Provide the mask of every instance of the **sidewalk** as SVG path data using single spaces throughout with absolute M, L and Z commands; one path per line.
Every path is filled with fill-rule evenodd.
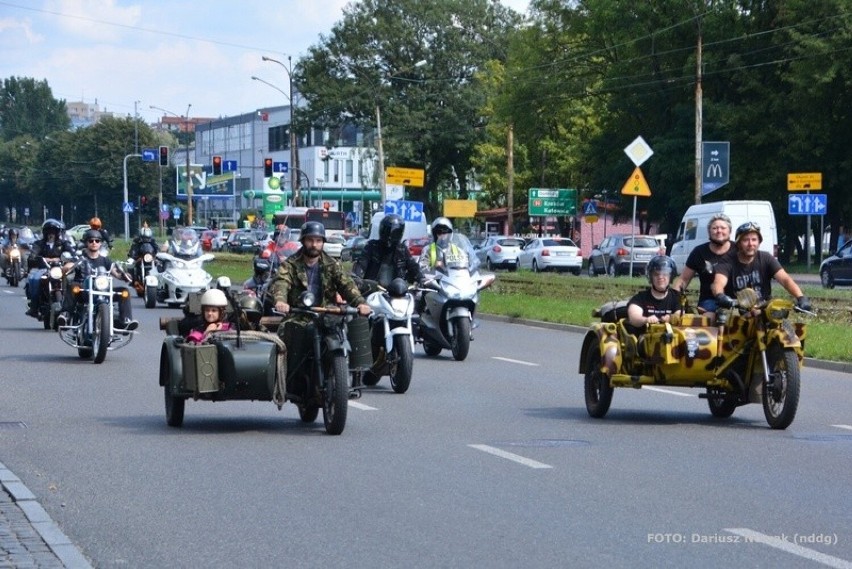
M 66 569 L 92 569 L 92 566 L 79 550 L 64 534 L 38 502 L 36 498 L 17 476 L 0 463 L 0 547 L 0 569 L 39 568 Z

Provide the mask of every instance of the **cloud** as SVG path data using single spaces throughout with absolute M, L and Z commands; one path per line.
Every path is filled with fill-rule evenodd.
M 45 3 L 45 11 L 53 12 L 61 15 L 58 20 L 59 28 L 64 32 L 73 36 L 94 41 L 107 42 L 120 40 L 123 34 L 122 28 L 133 27 L 140 23 L 142 12 L 141 5 L 117 6 L 115 0 L 51 0 Z

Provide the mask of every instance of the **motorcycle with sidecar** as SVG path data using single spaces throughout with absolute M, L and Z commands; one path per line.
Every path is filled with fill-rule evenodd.
M 602 320 L 592 325 L 583 341 L 579 371 L 583 375 L 586 407 L 590 416 L 601 419 L 608 413 L 615 387 L 640 388 L 644 386 L 659 385 L 706 389 L 699 397 L 707 399 L 711 415 L 722 418 L 730 417 L 737 407 L 751 403 L 762 403 L 766 421 L 772 429 L 786 429 L 795 419 L 800 393 L 800 373 L 804 357 L 805 323 L 791 321 L 789 317 L 794 312 L 808 313 L 786 299 L 761 300 L 751 288 L 739 292 L 732 308 L 718 310 L 715 321 L 692 312 L 686 304 L 682 313 L 673 315 L 670 323 L 651 324 L 640 338 L 630 333 L 626 322 L 627 302 L 607 303 L 593 313 Z
M 280 410 L 286 401 L 294 403 L 303 422 L 314 423 L 321 407 L 327 434 L 340 435 L 345 427 L 349 399 L 360 397 L 361 376 L 369 364 L 359 369 L 351 367 L 348 360 L 350 348 L 347 336 L 347 323 L 358 313 L 355 308 L 347 306 L 322 307 L 314 306 L 314 297 L 308 293 L 302 294 L 302 307 L 291 307 L 292 313 L 304 315 L 308 320 L 302 334 L 293 334 L 295 340 L 286 343 L 274 332 L 280 325 L 289 326 L 280 316 L 261 317 L 262 309 L 255 296 L 245 295 L 255 304 L 256 326 L 242 326 L 248 319 L 243 317 L 244 305 L 224 284 L 220 276 L 218 287 L 224 289 L 229 300 L 229 319 L 234 325 L 230 331 L 212 333 L 206 342 L 199 344 L 187 343 L 180 332 L 178 319 L 161 319 L 161 326 L 167 333 L 160 353 L 159 384 L 164 390 L 166 418 L 168 426 L 179 427 L 183 424 L 186 400 L 205 401 L 245 400 L 272 401 Z M 200 295 L 190 295 L 184 312 L 196 315 L 201 314 Z M 293 351 L 288 358 L 288 348 Z

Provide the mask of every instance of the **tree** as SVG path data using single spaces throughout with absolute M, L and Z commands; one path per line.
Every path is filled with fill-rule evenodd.
M 10 77 L 4 80 L 0 92 L 0 140 L 7 141 L 25 135 L 29 135 L 38 140 L 53 132 L 69 129 L 70 121 L 64 100 L 57 100 L 53 98 L 52 92 L 46 81 L 36 81 L 31 78 Z

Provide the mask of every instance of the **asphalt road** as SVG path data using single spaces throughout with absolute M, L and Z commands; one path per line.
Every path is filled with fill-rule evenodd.
M 609 415 L 600 421 L 587 417 L 577 365 L 581 334 L 483 320 L 466 362 L 424 357 L 418 347 L 412 386 L 406 395 L 393 394 L 386 379 L 351 405 L 346 431 L 339 437 L 325 435 L 321 418 L 313 425 L 302 424 L 293 404 L 279 411 L 269 402 L 188 402 L 183 429 L 166 427 L 157 375 L 161 334 L 155 320 L 176 310 L 146 310 L 134 299 L 140 332 L 132 343 L 99 365 L 77 359 L 76 352 L 24 314 L 23 290 L 0 290 L 2 360 L 0 424 L 24 424 L 24 428 L 0 429 L 0 459 L 36 495 L 48 513 L 96 567 L 582 567 L 716 567 L 852 567 L 852 492 L 848 483 L 852 452 L 852 409 L 848 374 L 805 368 L 798 418 L 786 432 L 768 429 L 760 406 L 743 406 L 728 420 L 713 419 L 696 389 L 617 389 Z

